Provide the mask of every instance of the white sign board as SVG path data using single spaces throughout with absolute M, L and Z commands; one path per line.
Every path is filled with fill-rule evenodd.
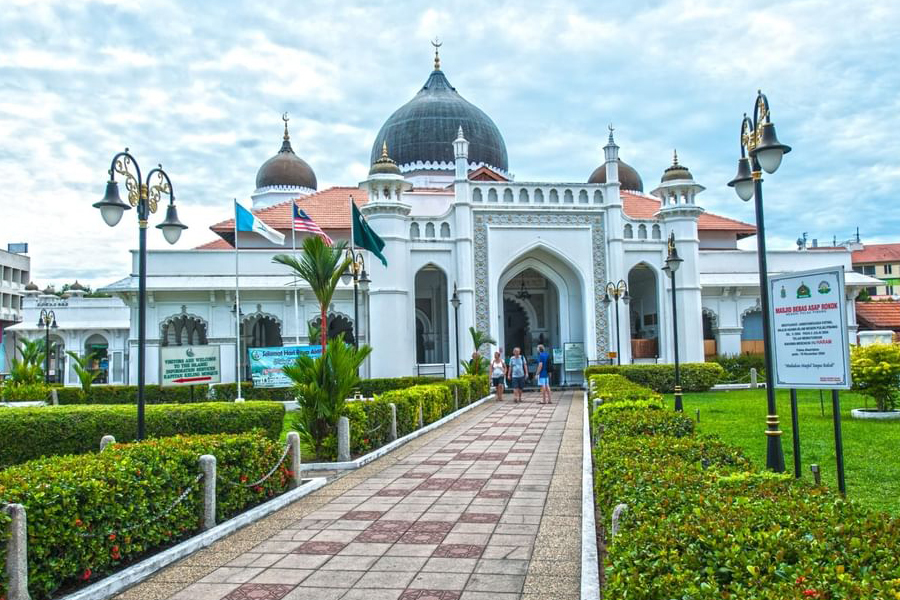
M 219 345 L 203 345 L 201 346 L 168 346 L 160 348 L 160 384 L 164 387 L 219 383 L 221 379 L 220 350 Z
M 572 343 L 564 343 L 564 367 L 566 371 L 577 371 L 585 369 L 585 362 L 584 343 L 574 342 Z
M 849 389 L 851 384 L 848 330 L 843 266 L 793 273 L 768 278 L 771 309 L 770 322 L 775 372 L 774 383 L 776 388 Z

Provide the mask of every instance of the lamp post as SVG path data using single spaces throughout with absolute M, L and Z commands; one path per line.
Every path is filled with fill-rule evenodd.
M 675 412 L 683 412 L 683 404 L 680 374 L 678 339 L 677 299 L 675 283 L 675 273 L 678 269 L 683 261 L 678 255 L 675 246 L 674 232 L 670 234 L 668 242 L 668 253 L 663 270 L 671 279 L 672 299 L 673 333 L 674 355 L 675 383 L 674 390 Z
M 44 345 L 45 361 L 44 376 L 45 384 L 49 384 L 50 358 L 50 329 L 58 329 L 54 311 L 50 310 L 42 309 L 36 327 L 45 329 L 45 347 Z
M 456 375 L 458 379 L 460 375 L 459 341 L 459 310 L 461 302 L 458 293 L 457 285 L 455 282 L 450 302 L 454 309 L 455 321 L 454 319 L 455 333 L 456 370 Z
M 757 243 L 760 295 L 763 325 L 764 351 L 766 373 L 767 415 L 767 467 L 779 473 L 785 470 L 783 452 L 775 399 L 774 378 L 769 311 L 770 303 L 768 284 L 762 185 L 762 169 L 771 174 L 777 170 L 785 153 L 790 152 L 791 148 L 780 143 L 776 136 L 774 124 L 770 120 L 769 104 L 765 95 L 758 91 L 752 121 L 745 112 L 741 125 L 740 138 L 741 156 L 738 163 L 738 174 L 728 183 L 742 200 L 747 201 L 754 198 L 757 227 Z
M 623 280 L 620 280 L 616 283 L 608 282 L 606 286 L 606 292 L 603 301 L 608 308 L 610 303 L 615 301 L 616 325 L 616 346 L 617 364 L 621 365 L 620 338 L 620 323 L 618 303 L 620 299 L 626 307 L 630 300 L 627 287 L 627 283 Z
M 176 208 L 173 187 L 168 175 L 159 164 L 148 173 L 146 180 L 142 181 L 140 167 L 127 148 L 122 152 L 118 153 L 112 158 L 104 199 L 92 205 L 99 209 L 106 224 L 112 227 L 118 224 L 125 210 L 136 208 L 139 228 L 139 279 L 138 302 L 138 424 L 137 439 L 142 440 L 145 436 L 144 408 L 146 325 L 146 234 L 150 214 L 155 213 L 162 195 L 167 195 L 169 199 L 165 219 L 156 227 L 162 231 L 164 237 L 169 244 L 175 244 L 186 226 L 179 221 Z M 118 183 L 114 180 L 116 172 L 123 176 L 128 194 L 128 203 L 123 202 L 119 195 Z
M 341 275 L 341 279 L 345 284 L 349 283 L 351 276 L 353 281 L 354 323 L 354 347 L 359 348 L 359 318 L 358 295 L 359 290 L 367 291 L 370 281 L 365 266 L 363 254 L 359 252 L 354 255 L 353 250 L 348 248 L 347 251 L 347 256 L 351 261 L 347 271 Z

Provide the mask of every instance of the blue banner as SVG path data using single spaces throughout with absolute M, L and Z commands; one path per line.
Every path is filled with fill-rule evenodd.
M 309 345 L 307 346 L 294 346 L 255 348 L 248 349 L 248 359 L 251 370 L 251 376 L 254 387 L 263 388 L 279 388 L 290 387 L 294 384 L 283 372 L 283 366 L 294 364 L 298 357 L 304 355 L 319 359 L 322 353 L 322 345 Z

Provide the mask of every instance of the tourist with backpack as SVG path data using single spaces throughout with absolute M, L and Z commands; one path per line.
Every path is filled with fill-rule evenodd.
M 514 402 L 517 403 L 521 402 L 525 381 L 528 376 L 528 369 L 525 357 L 521 355 L 521 351 L 519 347 L 515 347 L 512 355 L 509 360 L 508 370 L 512 381 L 514 393 Z

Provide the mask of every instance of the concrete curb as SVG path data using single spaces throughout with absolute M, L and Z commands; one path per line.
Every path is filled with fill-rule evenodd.
M 582 489 L 582 534 L 581 595 L 581 600 L 600 600 L 598 553 L 596 534 L 595 511 L 593 489 L 592 449 L 590 433 L 590 415 L 588 409 L 588 395 L 585 391 L 584 396 L 583 442 Z
M 273 499 L 232 518 L 173 547 L 152 556 L 78 591 L 63 597 L 57 600 L 105 600 L 144 580 L 161 569 L 178 560 L 210 545 L 239 529 L 256 521 L 282 508 L 324 486 L 327 480 L 321 476 L 309 480 L 304 484 Z
M 313 463 L 304 463 L 303 467 L 304 471 L 332 471 L 357 469 L 375 460 L 384 456 L 395 449 L 440 426 L 457 418 L 494 397 L 493 393 L 482 398 L 450 414 L 437 421 L 404 436 L 352 461 Z

